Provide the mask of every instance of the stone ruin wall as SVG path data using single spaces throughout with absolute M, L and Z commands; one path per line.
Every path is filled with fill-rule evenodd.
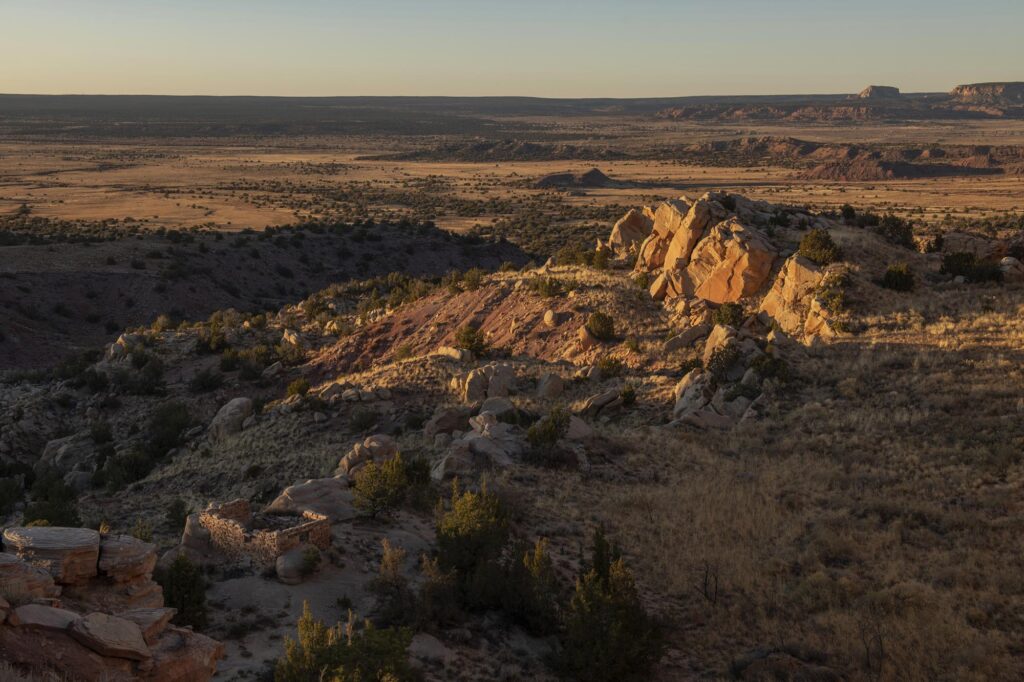
M 211 543 L 221 552 L 232 558 L 248 556 L 262 563 L 272 563 L 281 555 L 306 541 L 324 551 L 330 546 L 330 523 L 327 516 L 309 511 L 303 513 L 304 522 L 296 526 L 272 531 L 260 529 L 249 531 L 244 528 L 252 519 L 251 507 L 247 501 L 236 500 L 217 507 L 212 507 L 199 515 L 200 524 L 209 531 Z

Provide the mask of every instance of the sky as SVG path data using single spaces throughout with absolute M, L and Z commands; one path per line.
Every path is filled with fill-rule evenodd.
M 907 92 L 946 91 L 960 83 L 1024 79 L 1024 0 L 589 0 L 333 0 L 0 0 L 0 93 L 336 96 L 347 95 L 514 95 L 552 97 L 628 97 L 855 92 L 869 84 L 894 85 Z

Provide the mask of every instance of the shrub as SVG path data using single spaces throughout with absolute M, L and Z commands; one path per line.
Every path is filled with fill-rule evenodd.
M 404 549 L 394 546 L 385 538 L 382 542 L 382 556 L 378 574 L 369 584 L 369 590 L 377 599 L 376 617 L 385 625 L 410 624 L 416 617 L 416 599 L 407 579 L 401 571 L 407 555 Z
M 134 538 L 147 542 L 151 542 L 153 538 L 153 526 L 141 518 L 137 518 L 129 533 Z
M 358 406 L 352 410 L 349 419 L 349 424 L 351 429 L 356 432 L 362 432 L 367 430 L 376 424 L 379 419 L 379 414 L 374 409 L 362 406 Z
M 338 624 L 329 629 L 320 621 L 313 618 L 307 601 L 297 626 L 298 640 L 286 638 L 284 655 L 277 662 L 274 673 L 274 682 L 308 682 L 315 680 L 338 682 L 408 682 L 416 678 L 409 664 L 407 651 L 413 635 L 407 628 L 375 628 L 368 620 L 358 629 L 354 615 L 350 610 L 347 625 Z
M 798 250 L 798 254 L 820 265 L 826 265 L 841 259 L 841 250 L 835 243 L 827 230 L 820 228 L 813 228 L 801 240 Z
M 163 589 L 165 606 L 176 609 L 177 612 L 173 619 L 174 624 L 181 626 L 190 626 L 197 630 L 201 630 L 207 625 L 207 612 L 205 592 L 207 586 L 198 568 L 185 555 L 179 555 L 166 570 L 157 571 L 155 577 Z
M 564 293 L 564 289 L 561 283 L 557 278 L 536 276 L 529 280 L 528 285 L 531 291 L 543 297 L 550 298 L 559 296 Z
M 709 359 L 706 368 L 712 375 L 716 382 L 723 382 L 726 378 L 729 372 L 740 359 L 740 350 L 733 344 L 715 350 Z
M 597 339 L 603 341 L 608 341 L 614 339 L 615 335 L 615 327 L 613 318 L 608 314 L 601 312 L 595 312 L 590 315 L 586 324 L 587 330 Z
M 47 468 L 38 474 L 31 487 L 32 502 L 25 509 L 24 522 L 27 526 L 31 522 L 45 522 L 44 525 L 61 526 L 81 526 L 78 513 L 76 492 L 65 483 L 59 472 L 51 468 Z
M 289 384 L 287 388 L 287 396 L 306 396 L 311 386 L 310 385 L 307 379 L 299 377 L 301 378 L 296 379 Z
M 423 579 L 416 599 L 416 620 L 419 627 L 429 625 L 442 626 L 456 622 L 461 615 L 458 606 L 458 584 L 454 570 L 442 570 L 437 559 L 423 555 L 420 569 Z
M 966 252 L 955 252 L 943 256 L 940 272 L 954 276 L 963 276 L 967 281 L 975 283 L 989 281 L 1002 282 L 1002 272 L 998 266 L 978 260 L 974 254 Z
M 553 448 L 558 440 L 562 438 L 568 430 L 570 415 L 565 409 L 555 407 L 549 414 L 538 421 L 527 430 L 527 439 L 532 448 L 541 450 Z
M 878 225 L 876 226 L 875 231 L 889 242 L 908 248 L 914 248 L 913 229 L 911 223 L 890 213 L 882 217 Z
M 840 212 L 843 219 L 847 221 L 853 221 L 856 217 L 856 211 L 852 205 L 848 204 L 844 204 L 841 208 Z
M 462 282 L 466 291 L 473 291 L 477 289 L 481 286 L 485 272 L 485 271 L 479 268 L 471 268 L 464 273 L 462 277 Z
M 303 550 L 302 557 L 302 563 L 300 567 L 300 574 L 303 576 L 309 576 L 315 573 L 321 562 L 321 555 L 319 549 L 315 547 L 308 547 Z
M 485 483 L 478 494 L 468 490 L 460 493 L 456 479 L 452 485 L 452 493 L 449 510 L 439 509 L 436 532 L 439 565 L 442 570 L 454 570 L 464 598 L 471 605 L 478 606 L 488 600 L 482 593 L 488 574 L 493 575 L 509 534 L 509 524 L 506 512 L 497 496 L 488 490 Z M 491 588 L 501 587 L 492 583 Z
M 788 365 L 784 359 L 765 354 L 754 359 L 751 363 L 750 367 L 756 371 L 762 378 L 767 379 L 771 378 L 784 383 L 790 379 L 790 371 Z
M 212 369 L 206 369 L 197 373 L 192 379 L 189 384 L 189 388 L 192 393 L 206 393 L 220 388 L 223 383 L 223 376 Z
M 175 498 L 168 506 L 165 515 L 165 519 L 169 527 L 175 531 L 182 530 L 186 524 L 187 518 L 191 511 L 184 500 L 180 498 Z
M 635 387 L 631 384 L 626 384 L 621 390 L 619 396 L 622 401 L 623 406 L 627 407 L 636 403 L 636 392 Z
M 556 666 L 562 674 L 577 679 L 599 682 L 649 679 L 651 667 L 660 659 L 663 649 L 662 629 L 645 611 L 638 596 L 632 575 L 621 558 L 614 558 L 602 536 L 599 544 L 596 538 L 591 567 L 577 581 L 575 591 L 567 608 L 563 625 L 562 646 L 556 660 Z
M 558 619 L 556 605 L 559 601 L 560 591 L 552 560 L 547 550 L 549 541 L 540 539 L 531 547 L 522 544 L 512 550 L 502 597 L 502 606 L 507 613 L 520 623 L 532 634 L 539 636 L 550 635 L 557 631 Z
M 907 263 L 898 263 L 889 266 L 882 279 L 881 286 L 888 289 L 904 292 L 913 291 L 915 284 L 914 276 Z
M 465 325 L 457 331 L 455 341 L 457 347 L 463 349 L 471 351 L 474 355 L 481 356 L 485 354 L 487 350 L 487 344 L 484 335 L 478 328 L 471 325 Z
M 744 322 L 744 311 L 742 305 L 735 303 L 724 303 L 714 310 L 713 317 L 714 324 L 724 325 L 734 327 L 738 327 Z
M 356 476 L 353 491 L 353 503 L 356 508 L 372 517 L 382 514 L 391 514 L 404 501 L 408 486 L 405 466 L 401 453 L 397 453 L 394 457 L 379 465 L 372 461 L 368 462 Z
M 186 405 L 176 402 L 172 402 L 161 406 L 155 410 L 150 419 L 148 427 L 145 448 L 146 453 L 155 458 L 161 458 L 170 450 L 180 445 L 182 441 L 182 435 L 191 423 L 190 413 Z
M 624 367 L 622 361 L 612 357 L 603 356 L 597 361 L 596 365 L 600 372 L 601 379 L 614 378 L 620 376 L 623 372 Z

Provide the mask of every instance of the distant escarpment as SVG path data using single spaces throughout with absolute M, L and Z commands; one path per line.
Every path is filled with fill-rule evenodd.
M 975 104 L 1024 104 L 1024 82 L 991 82 L 987 83 L 966 84 L 955 87 L 950 93 L 953 98 L 961 102 Z
M 475 139 L 466 141 L 443 143 L 430 148 L 396 153 L 362 157 L 369 160 L 419 161 L 503 162 L 524 161 L 591 160 L 626 158 L 624 154 L 610 149 L 563 144 L 537 143 L 514 139 L 500 140 Z

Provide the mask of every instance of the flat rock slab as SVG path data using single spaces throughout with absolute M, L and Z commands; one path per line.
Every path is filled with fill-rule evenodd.
M 100 536 L 97 531 L 83 528 L 41 527 L 24 528 L 7 528 L 3 536 L 4 548 L 25 560 L 46 568 L 58 583 L 71 584 L 84 581 L 97 575 L 97 568 L 100 544 Z
M 102 538 L 100 546 L 99 560 L 98 567 L 101 572 L 119 582 L 125 582 L 135 577 L 151 575 L 156 564 L 157 558 L 155 545 L 137 539 L 131 536 L 123 535 L 109 535 Z
M 140 629 L 147 644 L 153 645 L 167 626 L 177 611 L 173 608 L 145 608 L 130 610 L 118 613 L 119 617 L 135 623 Z
M 341 479 L 327 478 L 325 479 L 312 479 L 286 488 L 265 510 L 270 513 L 291 514 L 300 514 L 305 511 L 310 511 L 325 515 L 334 523 L 355 518 L 356 514 L 352 503 L 353 495 L 346 481 Z
M 0 582 L 10 596 L 21 596 L 33 598 L 49 598 L 59 596 L 60 588 L 55 585 L 53 578 L 47 570 L 30 565 L 14 554 L 0 551 Z
M 26 627 L 54 631 L 64 631 L 80 618 L 76 613 L 62 609 L 36 604 L 28 604 L 16 608 L 11 615 L 9 622 L 20 627 Z
M 103 613 L 95 612 L 74 621 L 69 629 L 71 636 L 77 641 L 88 648 L 104 656 L 134 660 L 146 660 L 152 656 L 139 626 L 132 621 Z

